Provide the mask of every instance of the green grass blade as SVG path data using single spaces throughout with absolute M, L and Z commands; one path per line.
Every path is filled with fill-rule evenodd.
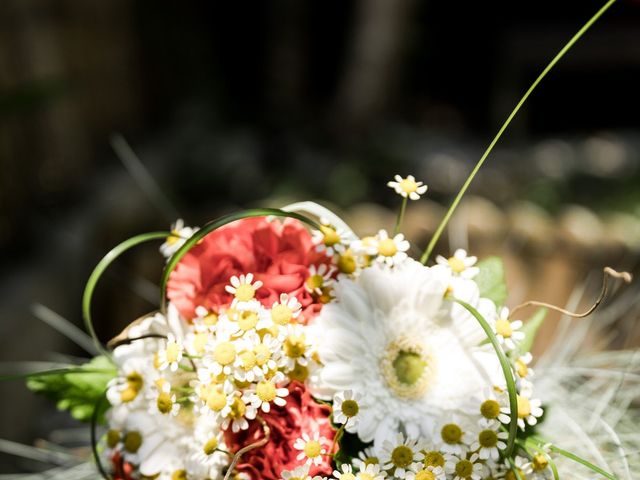
M 105 255 L 92 272 L 86 284 L 82 299 L 82 310 L 85 327 L 92 338 L 97 349 L 103 354 L 110 358 L 110 352 L 108 352 L 97 337 L 93 324 L 91 313 L 91 303 L 94 291 L 99 280 L 104 272 L 110 265 L 114 261 L 121 255 L 132 248 L 146 242 L 166 239 L 170 232 L 152 232 L 141 234 L 126 240 L 118 245 Z
M 113 370 L 101 369 L 89 369 L 78 367 L 71 367 L 67 368 L 59 368 L 55 369 L 32 372 L 18 373 L 0 376 L 0 382 L 6 381 L 21 380 L 40 377 L 49 375 L 70 374 L 87 374 L 91 373 L 108 374 L 113 373 Z
M 463 307 L 476 318 L 492 345 L 499 360 L 505 379 L 508 392 L 510 409 L 510 415 L 509 434 L 507 446 L 504 455 L 509 458 L 512 456 L 515 444 L 517 432 L 517 392 L 515 382 L 511 365 L 500 345 L 492 328 L 480 313 L 471 305 L 457 298 L 451 297 L 451 300 Z
M 166 313 L 166 290 L 170 275 L 187 252 L 208 234 L 223 226 L 240 219 L 269 216 L 292 218 L 300 221 L 314 228 L 319 229 L 319 225 L 311 219 L 297 213 L 270 208 L 261 208 L 259 209 L 250 209 L 226 215 L 219 218 L 206 224 L 201 228 L 180 247 L 169 259 L 163 273 L 161 285 L 161 312 Z
M 549 447 L 550 450 L 578 463 L 589 469 L 594 472 L 599 474 L 610 480 L 620 480 L 616 476 L 604 470 L 585 459 L 577 455 L 551 444 Z
M 578 32 L 570 39 L 545 68 L 532 84 L 507 118 L 471 172 L 450 206 L 444 217 L 438 226 L 434 234 L 424 252 L 420 260 L 424 265 L 427 262 L 434 248 L 450 219 L 474 178 L 497 143 L 520 109 L 538 85 L 553 68 L 558 62 L 607 10 L 614 4 L 616 0 L 609 0 L 590 20 L 586 22 Z

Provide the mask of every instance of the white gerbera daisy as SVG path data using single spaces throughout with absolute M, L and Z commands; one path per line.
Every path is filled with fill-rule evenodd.
M 323 460 L 323 456 L 327 455 L 327 450 L 326 446 L 327 442 L 326 438 L 321 438 L 317 431 L 311 436 L 304 432 L 301 437 L 295 440 L 293 447 L 301 452 L 295 458 L 300 461 L 304 460 L 306 465 L 320 465 Z
M 412 174 L 403 179 L 400 175 L 394 175 L 394 181 L 389 181 L 386 185 L 395 190 L 397 194 L 401 195 L 402 197 L 411 199 L 412 200 L 417 200 L 426 192 L 428 187 L 420 181 L 416 181 L 415 177 Z
M 468 256 L 467 252 L 463 249 L 457 249 L 452 257 L 446 258 L 440 255 L 437 256 L 436 260 L 437 264 L 445 266 L 451 270 L 453 274 L 469 279 L 475 277 L 479 272 L 479 268 L 474 266 L 477 261 L 477 257 L 473 256 Z
M 335 423 L 344 424 L 346 432 L 354 433 L 359 419 L 358 415 L 360 410 L 360 402 L 362 395 L 351 390 L 345 390 L 347 391 L 337 393 L 333 399 L 333 419 Z
M 418 460 L 418 453 L 422 448 L 422 444 L 418 441 L 407 436 L 406 438 L 402 433 L 398 433 L 393 440 L 385 440 L 382 445 L 381 452 L 381 461 L 383 470 L 389 470 L 393 469 L 394 477 L 401 479 L 408 477 L 412 477 L 412 473 L 421 468 L 421 464 Z M 373 465 L 367 465 L 368 468 Z
M 525 337 L 524 332 L 518 330 L 523 326 L 523 322 L 519 320 L 511 321 L 509 319 L 509 309 L 506 307 L 502 307 L 499 312 L 498 317 L 495 323 L 495 331 L 498 341 L 503 345 L 506 350 L 514 350 L 517 346 Z
M 337 282 L 335 302 L 325 305 L 319 315 L 307 329 L 317 348 L 319 359 L 324 367 L 311 379 L 310 387 L 317 396 L 330 400 L 334 394 L 349 389 L 360 392 L 367 400 L 367 408 L 361 412 L 356 431 L 363 442 L 375 441 L 377 450 L 385 439 L 395 438 L 396 432 L 403 431 L 415 438 L 433 438 L 435 425 L 443 418 L 449 418 L 454 414 L 471 417 L 466 411 L 468 399 L 488 385 L 500 384 L 502 372 L 494 351 L 489 344 L 479 345 L 477 331 L 481 330 L 475 319 L 443 298 L 447 285 L 443 282 L 438 269 L 426 267 L 416 261 L 408 260 L 399 268 L 390 269 L 377 265 L 367 268 L 355 279 L 341 279 Z M 475 290 L 465 291 L 464 300 L 478 307 L 478 292 L 476 282 L 468 281 Z
M 168 259 L 170 257 L 183 246 L 186 241 L 195 233 L 198 231 L 198 228 L 189 227 L 184 225 L 184 221 L 182 219 L 178 219 L 172 226 L 170 235 L 166 239 L 164 243 L 160 247 L 161 254 Z
M 390 266 L 397 265 L 408 258 L 406 252 L 410 247 L 409 242 L 405 239 L 403 234 L 399 233 L 392 238 L 390 238 L 386 230 L 380 230 L 376 237 L 376 261 Z

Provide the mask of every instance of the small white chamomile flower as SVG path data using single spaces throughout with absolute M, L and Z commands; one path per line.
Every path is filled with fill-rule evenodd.
M 289 392 L 287 388 L 280 387 L 276 386 L 287 380 L 282 372 L 278 372 L 270 379 L 264 379 L 258 382 L 255 386 L 255 388 L 251 394 L 250 399 L 251 404 L 254 408 L 259 409 L 266 413 L 270 412 L 271 403 L 281 407 L 287 404 L 284 397 L 288 396 Z
M 498 318 L 495 323 L 495 330 L 496 336 L 500 344 L 502 344 L 506 350 L 514 350 L 517 346 L 525 337 L 525 333 L 519 330 L 523 325 L 522 320 L 509 321 L 509 309 L 506 307 L 502 307 L 498 314 Z
M 446 473 L 443 466 L 424 466 L 415 472 L 414 480 L 446 480 Z
M 180 361 L 182 360 L 184 349 L 182 342 L 171 333 L 167 333 L 167 341 L 165 347 L 158 352 L 158 356 L 159 370 L 164 370 L 168 368 L 173 372 L 177 371 Z
M 382 471 L 380 465 L 376 464 L 368 464 L 358 472 L 355 476 L 355 480 L 383 480 L 386 476 L 386 472 Z
M 351 390 L 346 390 L 346 391 L 335 394 L 333 400 L 333 422 L 340 424 L 344 424 L 346 432 L 354 433 L 359 420 L 359 414 L 361 406 L 360 403 L 362 395 Z
M 544 446 L 541 450 L 533 454 L 529 463 L 525 465 L 524 471 L 528 478 L 535 480 L 550 480 L 554 476 L 551 468 L 549 459 L 550 459 L 549 453 Z
M 309 474 L 309 465 L 304 465 L 299 467 L 298 467 L 293 470 L 289 471 L 286 470 L 281 472 L 281 480 L 313 480 Z
M 347 463 L 343 463 L 340 468 L 340 470 L 333 470 L 333 477 L 337 480 L 354 480 L 355 478 L 352 465 Z
M 505 450 L 507 445 L 505 441 L 508 437 L 508 433 L 504 431 L 500 431 L 500 423 L 494 420 L 487 420 L 483 418 L 479 422 L 480 429 L 475 440 L 470 447 L 471 451 L 477 452 L 481 460 L 491 459 L 495 461 L 499 460 L 499 450 Z
M 237 394 L 232 396 L 230 400 L 221 411 L 220 414 L 223 419 L 221 426 L 221 430 L 227 430 L 231 426 L 232 433 L 237 433 L 238 431 L 248 429 L 249 425 L 248 420 L 252 420 L 256 418 L 257 414 L 257 409 L 248 403 L 250 395 L 248 392 L 241 395 L 238 391 Z
M 304 460 L 306 465 L 319 465 L 323 462 L 323 458 L 327 453 L 326 445 L 327 441 L 325 438 L 321 438 L 317 430 L 311 437 L 306 433 L 302 434 L 301 438 L 296 439 L 293 446 L 295 449 L 300 451 L 296 458 L 299 461 Z
M 324 252 L 327 256 L 331 257 L 335 254 L 344 251 L 345 245 L 349 240 L 349 236 L 347 232 L 330 224 L 328 220 L 322 217 L 320 219 L 320 229 L 312 232 L 313 237 L 312 239 L 315 244 L 316 242 L 316 252 Z
M 269 312 L 271 320 L 275 325 L 284 326 L 290 323 L 294 320 L 299 317 L 302 308 L 301 304 L 295 296 L 290 296 L 284 293 L 280 295 L 279 301 L 274 302 Z
M 534 371 L 529 365 L 533 358 L 532 353 L 528 352 L 516 358 L 515 365 L 515 372 L 520 379 L 526 379 L 531 377 L 534 375 Z
M 448 458 L 445 467 L 445 471 L 451 476 L 452 480 L 479 480 L 482 478 L 484 470 L 484 466 L 480 461 L 478 453 L 474 453 L 471 457 L 466 458 L 466 456 L 460 457 L 453 455 Z
M 470 408 L 470 413 L 475 414 L 479 413 L 484 419 L 491 420 L 497 420 L 504 424 L 508 424 L 510 420 L 509 407 L 509 400 L 507 391 L 497 387 L 487 387 L 479 397 L 475 397 L 472 402 L 472 408 Z
M 353 464 L 360 470 L 364 469 L 368 464 L 376 464 L 380 463 L 375 451 L 373 447 L 368 447 L 358 453 L 358 457 L 353 459 Z
M 540 399 L 532 398 L 530 396 L 532 392 L 528 389 L 523 389 L 517 396 L 517 414 L 518 418 L 517 422 L 519 427 L 524 431 L 526 424 L 533 426 L 537 424 L 539 418 L 543 415 L 544 411 L 541 407 L 542 403 Z
M 325 264 L 320 264 L 319 266 L 311 265 L 309 268 L 309 276 L 305 282 L 305 286 L 306 290 L 317 295 L 322 295 L 327 287 L 330 287 L 333 281 L 332 276 L 334 272 L 334 267 L 329 267 Z
M 160 251 L 163 256 L 168 259 L 170 257 L 184 245 L 184 243 L 199 229 L 185 226 L 183 219 L 179 219 L 172 225 L 170 234 L 160 248 Z
M 176 416 L 180 409 L 180 404 L 176 400 L 176 395 L 170 392 L 170 388 L 165 389 L 163 388 L 159 393 L 156 400 L 155 408 L 151 406 L 151 413 L 158 413 L 166 415 Z
M 422 445 L 416 440 L 407 437 L 406 440 L 402 433 L 398 433 L 394 441 L 384 440 L 380 453 L 380 461 L 384 470 L 394 469 L 394 475 L 396 478 L 403 479 L 407 477 L 412 477 L 414 472 L 422 466 L 418 459 L 420 450 L 422 449 Z
M 230 280 L 230 285 L 225 285 L 225 290 L 229 293 L 234 295 L 234 299 L 232 302 L 232 308 L 241 303 L 245 303 L 249 302 L 255 298 L 255 294 L 258 289 L 262 287 L 263 283 L 257 279 L 254 283 L 254 276 L 251 272 L 245 275 L 232 276 Z
M 461 455 L 465 454 L 468 450 L 468 444 L 471 439 L 471 435 L 467 426 L 456 418 L 451 421 L 443 424 L 440 428 L 438 434 L 434 440 L 439 450 L 446 454 Z
M 408 198 L 412 200 L 417 200 L 426 192 L 428 187 L 420 181 L 416 181 L 415 177 L 412 174 L 403 179 L 400 175 L 394 175 L 394 181 L 389 181 L 386 185 L 395 190 L 395 192 L 405 198 Z
M 474 266 L 477 261 L 477 257 L 473 256 L 468 256 L 467 252 L 463 249 L 457 249 L 454 253 L 454 255 L 448 258 L 438 255 L 436 259 L 437 264 L 445 266 L 449 268 L 453 274 L 465 278 L 470 279 L 476 276 L 479 272 L 479 268 Z
M 390 266 L 396 265 L 405 260 L 408 256 L 406 252 L 410 247 L 409 241 L 405 240 L 404 235 L 400 233 L 391 238 L 389 236 L 386 230 L 380 230 L 376 237 L 377 256 L 375 260 Z

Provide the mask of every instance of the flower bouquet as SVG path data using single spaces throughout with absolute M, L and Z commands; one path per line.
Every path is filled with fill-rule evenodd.
M 565 366 L 533 371 L 531 347 L 548 308 L 573 316 L 586 316 L 538 302 L 528 302 L 510 310 L 504 306 L 507 293 L 501 260 L 494 257 L 480 261 L 459 249 L 430 263 L 432 251 L 464 192 L 507 125 L 541 78 L 612 2 L 608 3 L 569 43 L 542 74 L 511 115 L 459 193 L 419 261 L 408 256 L 410 245 L 401 232 L 405 206 L 426 193 L 427 187 L 412 176 L 397 177 L 387 185 L 403 198 L 395 229 L 360 238 L 340 217 L 316 203 L 302 202 L 279 209 L 247 210 L 220 218 L 197 229 L 177 222 L 171 231 L 139 235 L 120 244 L 100 262 L 89 279 L 82 302 L 86 326 L 101 354 L 84 365 L 29 374 L 29 387 L 54 397 L 77 418 L 91 422 L 93 457 L 102 477 L 117 480 L 167 479 L 362 480 L 402 479 L 411 480 L 552 479 L 564 472 L 571 478 L 632 476 L 639 443 L 634 427 L 633 396 L 618 402 L 609 387 L 619 385 L 617 376 L 590 384 L 590 370 Z M 158 310 L 133 322 L 105 347 L 97 339 L 91 321 L 91 298 L 101 274 L 122 252 L 147 241 L 164 241 L 160 249 L 166 259 Z M 596 429 L 584 427 L 576 416 L 582 407 L 598 409 Z M 603 291 L 594 308 L 606 294 L 608 277 L 630 280 L 630 275 L 605 267 Z M 583 458 L 563 447 L 563 438 L 569 446 L 588 450 L 589 458 Z M 616 360 L 608 359 L 608 368 L 615 373 Z

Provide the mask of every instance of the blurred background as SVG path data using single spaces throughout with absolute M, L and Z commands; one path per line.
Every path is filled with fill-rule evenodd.
M 361 235 L 392 226 L 400 199 L 384 185 L 395 174 L 412 174 L 429 185 L 427 198 L 409 205 L 405 230 L 419 255 L 455 193 L 505 117 L 548 61 L 601 5 L 601 0 L 518 2 L 459 2 L 406 0 L 218 2 L 177 2 L 153 0 L 3 0 L 0 4 L 0 360 L 57 360 L 86 354 L 37 318 L 52 314 L 32 308 L 38 302 L 79 326 L 83 282 L 108 248 L 137 233 L 166 229 L 178 216 L 194 226 L 237 208 L 314 199 L 338 210 Z M 542 83 L 507 132 L 481 172 L 436 251 L 446 255 L 457 247 L 469 248 L 480 257 L 498 253 L 506 259 L 510 306 L 531 298 L 580 309 L 589 306 L 600 289 L 602 265 L 638 272 L 640 239 L 640 1 L 620 0 Z M 140 315 L 156 308 L 162 259 L 153 245 L 124 256 L 107 274 L 99 286 L 94 311 L 100 337 L 107 340 Z M 16 382 L 0 385 L 0 438 L 29 443 L 44 437 L 65 442 L 69 417 Z M 610 328 L 590 341 L 596 347 L 628 348 L 640 346 L 636 286 L 606 302 L 621 305 Z M 25 468 L 15 457 L 0 456 L 0 473 Z M 554 315 L 548 316 L 537 350 L 554 334 Z M 80 425 L 77 440 L 88 433 Z

